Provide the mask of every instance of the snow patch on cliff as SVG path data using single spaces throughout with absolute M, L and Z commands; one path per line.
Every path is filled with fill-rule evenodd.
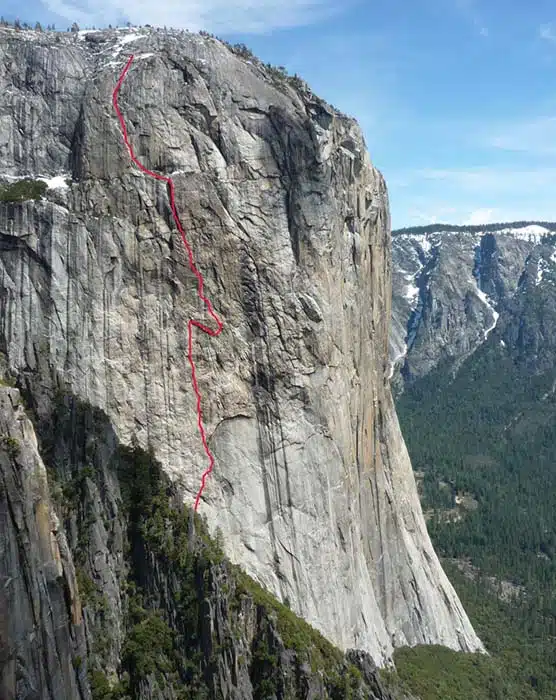
M 423 253 L 426 254 L 430 252 L 432 246 L 431 242 L 426 234 L 422 235 L 418 235 L 414 236 L 414 240 L 420 247 Z
M 394 374 L 397 365 L 400 361 L 406 357 L 408 349 L 406 342 L 403 346 L 402 352 L 396 355 L 390 364 L 390 368 L 389 373 L 386 380 L 391 380 Z
M 126 35 L 121 38 L 118 43 L 119 46 L 123 46 L 138 39 L 142 38 L 141 35 L 133 33 L 133 34 Z
M 117 58 L 121 52 L 124 46 L 141 38 L 141 35 L 137 34 L 130 34 L 124 36 L 120 38 L 114 48 L 112 55 L 113 58 Z
M 484 340 L 486 340 L 491 331 L 495 328 L 499 317 L 499 313 L 495 310 L 491 302 L 486 294 L 477 286 L 476 293 L 479 298 L 488 308 L 492 314 L 493 319 L 492 323 L 484 332 Z
M 36 178 L 40 180 L 47 184 L 48 189 L 67 189 L 68 185 L 66 181 L 68 175 L 60 175 L 50 178 L 40 177 Z
M 553 266 L 556 265 L 556 250 L 548 259 L 540 257 L 537 264 L 537 273 L 535 282 L 535 286 L 537 286 L 546 279 L 545 274 L 552 271 Z M 551 279 L 546 281 L 552 281 Z
M 535 282 L 535 286 L 538 286 L 543 280 L 544 274 L 549 268 L 549 263 L 543 258 L 539 258 L 537 265 L 537 274 Z
M 66 173 L 50 177 L 31 174 L 21 176 L 17 176 L 6 174 L 0 174 L 0 178 L 12 182 L 16 182 L 24 180 L 28 180 L 41 181 L 46 183 L 48 189 L 67 189 L 68 185 L 66 181 L 70 176 Z
M 419 287 L 416 286 L 413 281 L 407 287 L 404 296 L 408 302 L 412 309 L 417 301 L 419 296 Z M 420 271 L 414 276 L 417 277 Z
M 79 40 L 83 40 L 85 39 L 87 35 L 91 34 L 100 33 L 105 30 L 97 29 L 86 29 L 84 30 L 78 30 L 77 35 Z
M 120 59 L 120 55 L 125 46 L 140 39 L 145 39 L 147 35 L 134 32 L 126 33 L 118 37 L 117 42 L 112 47 L 111 60 L 108 60 L 104 65 L 104 67 L 109 67 L 118 65 L 118 59 Z
M 493 233 L 511 235 L 512 237 L 527 241 L 536 244 L 540 242 L 544 236 L 551 233 L 550 230 L 542 226 L 536 224 L 532 224 L 527 226 L 516 228 L 509 227 Z

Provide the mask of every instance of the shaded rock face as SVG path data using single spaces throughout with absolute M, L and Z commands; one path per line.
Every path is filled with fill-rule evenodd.
M 18 390 L 0 388 L 0 694 L 2 700 L 57 698 L 63 700 L 80 697 L 80 684 L 73 665 L 74 660 L 87 655 L 81 603 L 77 587 L 74 565 L 63 528 L 52 505 L 45 466 L 39 454 L 34 428 L 25 414 Z
M 180 512 L 175 491 L 151 455 L 119 444 L 106 414 L 58 391 L 48 421 L 42 421 L 28 408 L 24 409 L 18 390 L 2 387 L 0 391 L 0 518 L 0 578 L 0 697 L 4 700 L 130 700 L 185 700 L 191 698 L 254 700 L 258 698 L 392 700 L 367 652 L 353 650 L 344 655 L 225 560 L 218 543 L 210 540 L 202 523 Z M 38 423 L 41 448 L 39 455 L 35 432 L 27 413 Z
M 387 381 L 391 281 L 388 201 L 384 180 L 369 162 L 359 127 L 305 90 L 299 91 L 255 62 L 239 59 L 217 40 L 181 32 L 105 32 L 63 37 L 4 31 L 0 45 L 0 175 L 7 177 L 67 177 L 66 187 L 51 186 L 43 200 L 0 204 L 2 343 L 9 367 L 34 400 L 38 416 L 48 417 L 54 389 L 61 376 L 71 393 L 105 412 L 119 441 L 151 449 L 188 502 L 192 502 L 207 464 L 200 440 L 187 356 L 187 322 L 192 317 L 206 322 L 183 246 L 173 224 L 165 186 L 131 166 L 111 103 L 113 89 L 132 47 L 136 57 L 118 98 L 136 154 L 147 167 L 174 178 L 178 211 L 205 279 L 205 291 L 225 325 L 218 339 L 195 334 L 194 351 L 206 430 L 216 463 L 199 507 L 213 528 L 223 529 L 228 556 L 341 648 L 362 648 L 382 665 L 397 644 L 438 643 L 468 651 L 482 648 L 433 551 L 422 516 L 407 451 L 402 440 Z
M 397 389 L 425 375 L 438 366 L 451 366 L 455 371 L 492 333 L 498 336 L 503 348 L 531 370 L 541 372 L 549 367 L 554 358 L 554 344 L 549 320 L 556 306 L 554 299 L 556 266 L 554 235 L 549 229 L 539 225 L 510 225 L 499 231 L 434 231 L 419 233 L 400 233 L 393 236 L 392 253 L 393 281 L 392 326 L 389 351 L 391 379 Z
M 536 375 L 553 370 L 556 364 L 556 236 L 551 236 L 535 246 L 526 260 L 515 294 L 507 302 L 501 317 L 500 338 L 502 346 L 528 375 Z

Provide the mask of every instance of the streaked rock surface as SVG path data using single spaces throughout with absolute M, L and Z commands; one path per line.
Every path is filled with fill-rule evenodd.
M 8 364 L 36 398 L 37 410 L 47 416 L 54 387 L 63 383 L 73 395 L 106 412 L 120 441 L 150 448 L 182 490 L 185 501 L 192 502 L 207 462 L 200 440 L 187 356 L 187 323 L 190 316 L 207 322 L 170 210 L 165 186 L 131 166 L 112 106 L 112 89 L 131 51 L 137 54 L 119 96 L 136 154 L 147 167 L 174 178 L 179 212 L 205 280 L 205 289 L 225 327 L 216 340 L 197 332 L 193 346 L 205 424 L 216 462 L 200 507 L 212 528 L 222 528 L 230 557 L 341 648 L 364 648 L 380 665 L 390 657 L 394 645 L 435 643 L 466 650 L 483 649 L 430 544 L 390 394 L 388 353 L 391 283 L 388 198 L 383 178 L 369 161 L 359 126 L 307 91 L 252 61 L 237 57 L 216 40 L 182 32 L 98 32 L 67 36 L 0 30 L 0 174 L 3 178 L 44 177 L 52 183 L 43 200 L 0 204 L 2 326 L 0 336 Z

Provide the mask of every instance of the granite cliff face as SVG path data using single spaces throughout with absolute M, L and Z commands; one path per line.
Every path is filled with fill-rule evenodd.
M 116 31 L 60 35 L 0 30 L 0 175 L 5 185 L 27 178 L 43 178 L 49 185 L 42 199 L 0 203 L 1 342 L 7 368 L 31 405 L 40 440 L 52 439 L 57 394 L 62 393 L 104 412 L 113 435 L 107 442 L 151 451 L 188 504 L 194 500 L 207 461 L 199 437 L 187 353 L 187 322 L 194 317 L 209 324 L 197 299 L 196 284 L 171 216 L 166 188 L 131 165 L 111 103 L 114 85 L 132 49 L 136 56 L 118 99 L 138 158 L 149 168 L 174 178 L 178 210 L 211 300 L 225 327 L 218 339 L 196 334 L 194 352 L 207 436 L 217 462 L 199 506 L 212 531 L 223 530 L 227 556 L 342 649 L 361 648 L 383 665 L 398 644 L 438 643 L 464 650 L 483 649 L 437 560 L 426 531 L 407 452 L 401 436 L 387 380 L 391 274 L 388 200 L 382 176 L 371 166 L 358 125 L 318 99 L 300 83 L 234 53 L 217 40 L 184 32 Z M 99 525 L 100 511 L 91 515 L 96 552 L 87 563 L 94 586 L 109 590 L 107 608 L 118 626 L 118 533 Z M 107 524 L 117 489 L 108 478 L 101 489 Z M 55 458 L 58 472 L 77 464 L 66 448 Z
M 531 370 L 541 372 L 549 368 L 554 359 L 555 342 L 550 321 L 556 309 L 555 291 L 556 255 L 554 224 L 516 224 L 496 225 L 482 232 L 478 227 L 460 230 L 435 226 L 409 232 L 401 231 L 393 234 L 392 255 L 393 299 L 392 304 L 392 330 L 390 340 L 390 373 L 395 387 L 401 388 L 405 382 L 411 383 L 439 366 L 450 366 L 456 371 L 463 361 L 478 349 L 492 333 L 496 333 L 505 351 L 527 364 Z
M 79 683 L 71 661 L 86 649 L 83 615 L 72 557 L 65 534 L 51 500 L 47 473 L 39 453 L 34 429 L 26 415 L 17 389 L 0 388 L 0 429 L 1 433 L 0 464 L 0 582 L 0 697 L 4 700 L 19 698 L 79 698 Z

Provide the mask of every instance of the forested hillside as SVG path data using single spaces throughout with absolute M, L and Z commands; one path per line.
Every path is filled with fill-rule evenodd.
M 422 500 L 432 538 L 441 556 L 457 561 L 447 569 L 473 621 L 511 688 L 490 681 L 491 691 L 483 686 L 481 697 L 556 698 L 556 393 L 556 369 L 537 373 L 526 372 L 522 363 L 508 352 L 495 334 L 464 363 L 455 378 L 444 368 L 439 368 L 410 387 L 399 397 L 397 406 L 402 428 L 421 488 Z M 403 654 L 399 661 L 400 671 L 413 681 L 412 689 L 417 691 L 413 653 Z M 426 659 L 419 658 L 420 675 L 425 674 L 430 689 L 431 675 L 425 673 Z M 424 697 L 437 698 L 431 689 Z M 445 697 L 461 697 L 455 693 Z

